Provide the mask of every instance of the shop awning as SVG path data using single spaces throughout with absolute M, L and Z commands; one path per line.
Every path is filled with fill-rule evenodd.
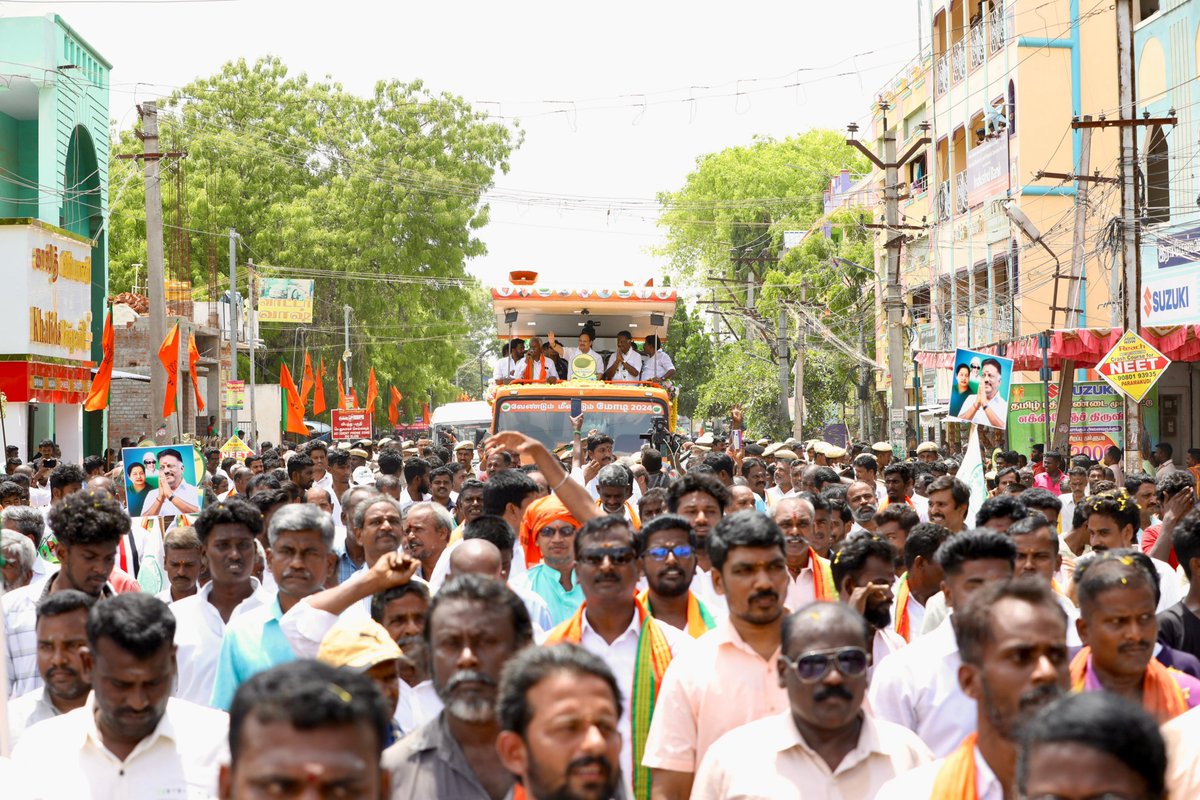
M 1059 370 L 1064 359 L 1073 359 L 1077 368 L 1090 368 L 1095 366 L 1117 342 L 1125 330 L 1105 327 L 1097 328 L 1057 330 L 1052 332 L 1048 357 L 1050 368 Z M 1200 361 L 1200 325 L 1141 328 L 1138 333 L 1172 361 Z M 1014 360 L 1014 369 L 1021 371 L 1036 371 L 1042 367 L 1042 353 L 1038 343 L 1038 334 L 1031 334 L 1006 343 L 1004 355 Z M 953 367 L 954 351 L 946 350 L 919 351 L 914 359 L 925 368 L 948 369 Z M 979 353 L 1000 354 L 1001 345 L 994 344 L 975 348 Z

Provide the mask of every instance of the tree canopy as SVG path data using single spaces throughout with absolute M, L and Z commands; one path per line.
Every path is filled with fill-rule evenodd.
M 366 387 L 368 369 L 374 366 L 383 396 L 389 383 L 401 389 L 408 415 L 417 413 L 430 388 L 442 402 L 458 398 L 453 379 L 460 364 L 477 356 L 481 341 L 471 330 L 482 318 L 483 297 L 465 271 L 466 260 L 486 252 L 476 232 L 488 222 L 488 207 L 483 198 L 521 140 L 520 130 L 490 121 L 457 96 L 431 93 L 418 81 L 380 80 L 369 97 L 358 97 L 331 80 L 313 81 L 303 74 L 291 74 L 277 57 L 251 63 L 239 59 L 175 92 L 160 105 L 161 146 L 187 152 L 181 213 L 165 208 L 168 246 L 180 227 L 189 228 L 190 257 L 169 265 L 169 275 L 189 277 L 196 287 L 227 288 L 227 241 L 219 237 L 232 227 L 239 233 L 239 262 L 253 258 L 260 275 L 314 279 L 314 318 L 311 326 L 261 326 L 266 352 L 258 361 L 273 376 L 281 359 L 296 367 L 306 347 L 332 370 L 343 349 L 343 305 L 352 307 L 351 349 L 362 356 L 352 361 L 356 387 Z M 142 151 L 133 131 L 120 132 L 113 148 L 114 196 L 110 243 L 113 293 L 132 287 L 135 263 L 145 263 L 144 183 L 133 161 L 117 161 L 119 155 Z M 164 173 L 164 197 L 173 199 Z

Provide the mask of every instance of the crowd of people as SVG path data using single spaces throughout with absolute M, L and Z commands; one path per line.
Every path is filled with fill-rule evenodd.
M 1098 461 L 1035 448 L 1029 453 L 999 450 L 986 457 L 986 497 L 957 477 L 961 462 L 930 441 L 901 459 L 887 443 L 839 445 L 704 434 L 670 459 L 652 448 L 616 455 L 611 438 L 573 417 L 573 444 L 553 451 L 517 431 L 499 432 L 478 445 L 388 440 L 272 446 L 240 462 L 207 449 L 197 511 L 154 519 L 130 514 L 126 467 L 110 456 L 64 464 L 49 441 L 29 464 L 10 453 L 1 491 L 5 713 L 0 719 L 0 782 L 6 798 L 288 797 L 684 800 L 688 798 L 1128 798 L 1200 797 L 1200 640 L 1200 510 L 1195 509 L 1200 450 L 1180 468 L 1161 444 L 1142 471 L 1122 471 L 1119 452 Z M 628 355 L 597 372 L 629 368 Z

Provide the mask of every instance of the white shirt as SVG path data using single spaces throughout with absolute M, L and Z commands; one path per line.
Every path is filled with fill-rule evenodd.
M 710 573 L 697 566 L 690 588 L 693 594 L 707 607 L 709 611 L 718 622 L 728 616 L 728 608 L 727 601 L 723 594 L 717 593 Z
M 442 711 L 444 705 L 429 679 L 412 687 L 400 680 L 400 694 L 394 718 L 402 733 L 407 734 L 433 719 Z
M 1150 559 L 1159 575 L 1160 593 L 1160 599 L 1156 611 L 1161 612 L 1181 601 L 1185 594 L 1179 575 L 1168 563 L 1154 558 Z
M 612 671 L 621 692 L 622 714 L 617 726 L 622 738 L 621 767 L 627 790 L 628 796 L 632 797 L 632 770 L 633 760 L 630 716 L 641 621 L 635 608 L 629 627 L 610 644 L 591 627 L 585 608 L 582 621 L 581 646 L 603 660 Z M 673 658 L 680 654 L 686 635 L 669 625 L 658 625 L 669 645 Z
M 578 348 L 564 347 L 563 352 L 563 356 L 567 364 L 567 377 L 569 381 L 575 379 L 575 361 L 581 357 L 590 359 L 593 363 L 594 367 L 594 371 L 592 375 L 581 379 L 592 380 L 599 380 L 605 369 L 604 359 L 594 351 L 590 351 L 586 353 L 581 352 Z
M 223 712 L 201 707 L 173 697 L 168 700 L 166 711 L 153 732 L 139 743 L 123 762 L 105 748 L 95 721 L 92 695 L 85 706 L 29 728 L 12 754 L 19 782 L 25 780 L 21 800 L 132 800 L 136 798 L 171 798 L 205 800 L 216 795 L 219 766 L 228 760 L 228 716 Z
M 876 800 L 911 800 L 931 797 L 934 784 L 941 769 L 945 763 L 944 757 L 897 776 L 882 786 L 876 796 Z M 1005 800 L 1002 785 L 976 746 L 974 753 L 976 772 L 976 787 L 978 800 Z
M 640 376 L 641 380 L 664 379 L 667 374 L 676 369 L 670 357 L 663 350 L 657 349 L 653 357 L 642 356 L 642 371 Z
M 895 630 L 890 624 L 887 628 L 877 629 L 874 634 L 872 648 L 872 665 L 869 673 L 869 677 L 873 675 L 878 666 L 889 656 L 905 648 L 907 643 Z
M 178 488 L 171 493 L 183 502 L 197 508 L 200 508 L 200 500 L 197 488 L 185 482 L 181 482 Z M 157 514 L 164 516 L 176 516 L 183 513 L 197 513 L 193 511 L 184 512 L 178 509 L 172 501 L 165 501 Z M 147 496 L 143 505 L 144 510 L 151 509 L 158 500 L 160 493 L 160 488 L 154 488 Z
M 998 392 L 991 400 L 978 409 L 971 422 L 999 428 L 1006 428 L 1008 403 Z M 964 404 L 964 408 L 976 402 L 981 400 L 981 396 L 977 394 L 968 397 Z M 999 424 L 994 425 L 989 419 L 987 414 L 989 410 L 998 418 Z
M 620 366 L 613 374 L 610 380 L 615 381 L 636 381 L 641 380 L 638 374 L 634 374 L 627 369 L 626 366 Z M 640 371 L 642 366 L 642 357 L 631 347 L 628 353 L 623 355 L 623 360 L 631 367 Z M 620 352 L 616 350 L 609 358 L 606 365 L 606 370 L 617 363 L 618 356 L 621 356 Z
M 10 700 L 7 705 L 9 735 L 11 745 L 14 747 L 26 729 L 44 720 L 60 716 L 60 712 L 45 694 L 45 687 L 41 686 L 17 698 Z
M 909 620 L 910 642 L 914 641 L 922 635 L 922 627 L 926 614 L 926 608 L 910 592 L 908 606 Z M 892 618 L 894 626 L 899 617 L 900 610 L 896 601 L 897 588 L 894 584 L 893 589 L 894 598 L 892 606 Z
M 874 671 L 869 689 L 870 708 L 878 717 L 901 725 L 915 732 L 939 758 L 953 751 L 965 737 L 976 730 L 976 703 L 962 692 L 958 680 L 958 671 L 961 661 L 951 621 L 947 619 L 936 629 L 885 659 Z
M 173 603 L 170 608 L 176 619 L 175 643 L 177 647 L 178 679 L 174 696 L 205 707 L 210 703 L 226 624 L 215 606 L 208 601 L 214 585 L 209 581 L 196 594 Z M 256 579 L 252 578 L 253 593 L 236 606 L 230 616 L 230 621 L 241 615 L 274 601 L 274 593 L 265 590 Z
M 493 380 L 507 380 L 511 379 L 518 369 L 518 362 L 516 362 L 510 357 L 506 357 L 497 362 L 493 372 Z

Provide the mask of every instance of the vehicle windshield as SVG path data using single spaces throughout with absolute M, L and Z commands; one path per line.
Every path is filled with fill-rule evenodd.
M 491 425 L 489 421 L 473 421 L 475 422 L 447 423 L 442 423 L 434 426 L 438 437 L 447 432 L 452 432 L 458 443 L 467 442 L 476 443 L 487 436 L 490 432 Z
M 667 410 L 663 402 L 655 399 L 604 399 L 584 398 L 582 402 L 584 432 L 595 430 L 610 436 L 614 442 L 614 452 L 620 454 L 636 453 L 645 441 L 639 435 L 650 432 L 653 416 L 667 416 Z M 537 439 L 551 449 L 574 441 L 570 420 L 571 398 L 545 398 L 496 399 L 496 431 L 516 430 Z

